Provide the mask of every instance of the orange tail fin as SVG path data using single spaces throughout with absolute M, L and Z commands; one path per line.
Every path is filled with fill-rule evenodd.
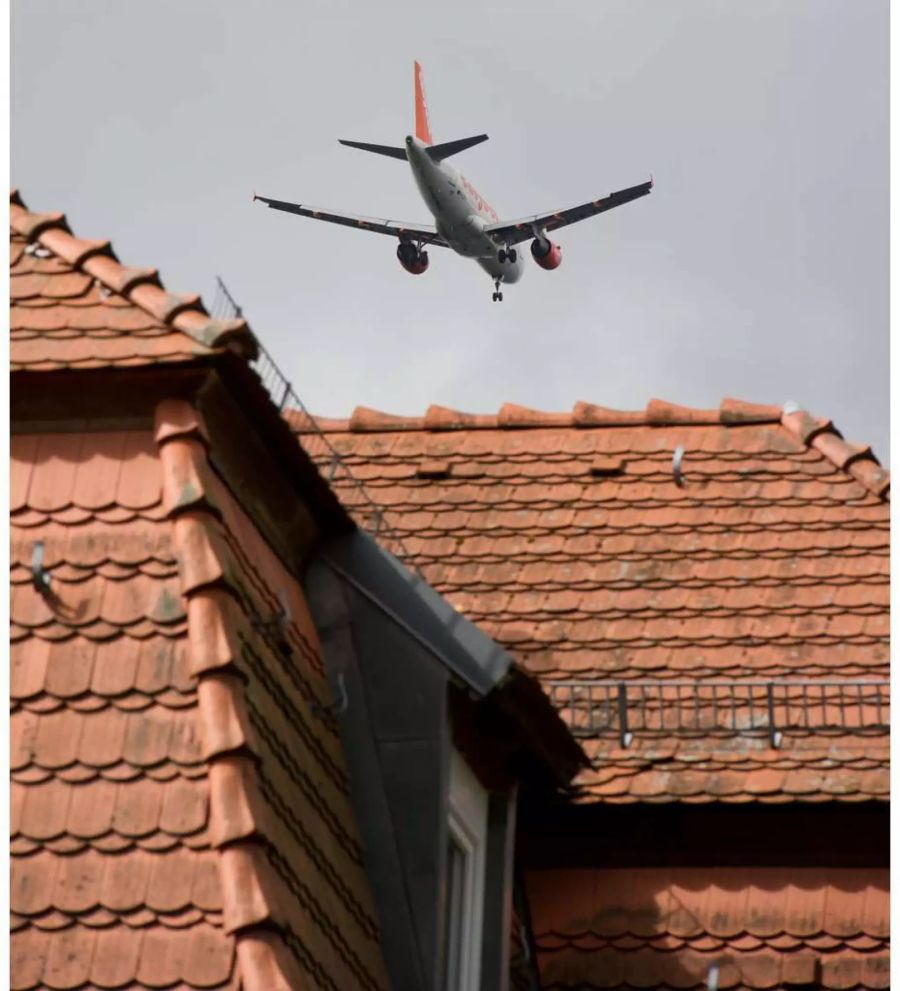
M 427 107 L 422 79 L 422 72 L 421 65 L 416 61 L 414 65 L 415 95 L 415 132 L 417 137 L 429 146 L 433 143 Z

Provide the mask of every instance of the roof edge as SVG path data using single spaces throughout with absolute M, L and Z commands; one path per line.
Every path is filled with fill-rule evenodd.
M 28 210 L 17 189 L 10 190 L 10 224 L 14 231 L 32 241 L 36 241 L 66 263 L 92 277 L 103 285 L 162 323 L 189 336 L 203 346 L 212 350 L 228 348 L 250 362 L 259 356 L 258 341 L 245 319 L 218 320 L 211 317 L 198 294 L 174 294 L 166 291 L 156 269 L 124 266 L 119 261 L 108 240 L 88 240 L 75 237 L 63 213 L 34 213 Z
M 403 416 L 360 406 L 356 407 L 349 418 L 328 418 L 309 415 L 299 410 L 285 410 L 285 415 L 296 432 L 355 433 L 425 430 L 434 432 L 479 429 L 515 429 L 572 427 L 589 428 L 644 425 L 651 426 L 692 425 L 738 425 L 780 422 L 783 414 L 782 406 L 757 404 L 726 397 L 717 409 L 695 409 L 655 398 L 650 400 L 644 410 L 630 411 L 612 409 L 583 401 L 576 402 L 570 412 L 542 411 L 507 402 L 494 414 L 471 413 L 432 404 L 422 416 Z
M 780 422 L 792 437 L 808 448 L 815 449 L 840 470 L 850 475 L 880 500 L 888 500 L 890 491 L 890 471 L 883 468 L 869 445 L 850 443 L 845 440 L 830 420 L 812 417 L 808 412 L 786 404 Z

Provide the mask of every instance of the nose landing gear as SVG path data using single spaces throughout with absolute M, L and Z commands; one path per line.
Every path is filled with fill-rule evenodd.
M 492 301 L 497 302 L 503 300 L 503 294 L 500 290 L 501 278 L 496 278 L 494 283 L 495 287 L 495 291 L 492 295 Z

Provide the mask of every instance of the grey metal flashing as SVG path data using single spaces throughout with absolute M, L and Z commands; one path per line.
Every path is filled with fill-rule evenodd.
M 322 553 L 322 558 L 365 596 L 374 601 L 426 647 L 463 682 L 481 696 L 486 696 L 507 674 L 514 663 L 504 649 L 458 612 L 420 577 L 408 569 L 365 534 L 358 530 L 332 541 Z

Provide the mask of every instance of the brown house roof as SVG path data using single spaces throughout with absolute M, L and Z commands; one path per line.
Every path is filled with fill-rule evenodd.
M 12 370 L 46 371 L 63 368 L 121 367 L 187 361 L 212 354 L 216 349 L 229 346 L 248 356 L 254 354 L 255 340 L 244 320 L 221 321 L 210 318 L 197 294 L 171 294 L 163 288 L 156 269 L 122 266 L 108 241 L 86 240 L 73 236 L 62 213 L 35 214 L 28 211 L 15 191 L 10 195 L 10 361 Z
M 846 443 L 830 422 L 799 411 L 726 400 L 715 410 L 695 410 L 653 400 L 643 412 L 619 412 L 579 402 L 571 413 L 546 413 L 510 406 L 484 417 L 431 406 L 424 417 L 399 417 L 358 408 L 349 420 L 317 421 L 351 473 L 361 481 L 429 583 L 540 678 L 565 710 L 595 765 L 578 779 L 584 801 L 768 801 L 878 798 L 887 796 L 887 738 L 879 725 L 886 696 L 855 682 L 884 679 L 888 671 L 889 477 L 865 445 Z M 738 697 L 747 681 L 806 681 L 776 713 L 782 720 L 811 716 L 807 730 L 785 734 L 779 750 L 763 734 L 726 733 L 704 695 L 701 732 L 677 732 L 676 712 L 693 716 L 698 680 L 721 682 L 719 701 Z M 628 683 L 630 707 L 668 683 L 668 720 L 624 747 L 603 726 L 610 712 L 597 681 Z M 765 685 L 757 686 L 754 711 L 742 701 L 737 723 L 750 730 L 761 715 Z M 298 413 L 289 416 L 303 443 L 314 456 L 319 449 L 309 423 Z M 829 713 L 816 715 L 824 678 L 854 683 L 828 691 Z M 332 483 L 352 507 L 353 488 L 339 469 Z M 635 709 L 632 719 L 653 718 Z
M 641 868 L 529 872 L 527 880 L 543 988 L 550 989 L 581 988 L 707 988 L 711 967 L 718 967 L 718 988 L 779 989 L 799 986 L 832 989 L 889 987 L 889 881 L 887 869 L 721 868 Z
M 15 425 L 11 477 L 12 987 L 17 988 L 287 988 L 386 988 L 379 935 L 349 800 L 348 784 L 317 638 L 300 586 L 242 507 L 214 462 L 211 435 L 200 413 L 183 398 L 157 402 L 154 423 L 136 427 L 82 423 L 79 432 L 56 432 L 46 422 Z M 153 363 L 164 374 L 187 361 L 210 360 L 229 347 L 252 354 L 253 339 L 245 325 L 217 325 L 196 305 L 145 316 L 167 294 L 150 280 L 105 291 L 115 276 L 85 269 L 111 255 L 67 258 L 68 232 L 46 227 L 13 203 L 14 379 L 100 364 L 112 379 L 120 365 Z

